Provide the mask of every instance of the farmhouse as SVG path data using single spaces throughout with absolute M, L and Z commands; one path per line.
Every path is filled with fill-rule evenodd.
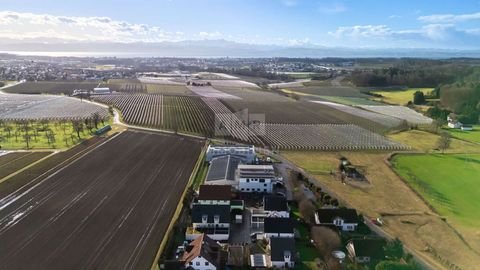
M 346 247 L 349 257 L 352 262 L 359 263 L 369 263 L 373 261 L 383 260 L 385 257 L 383 248 L 385 243 L 385 239 L 354 239 L 349 241 Z
M 331 226 L 335 226 L 343 231 L 355 231 L 358 225 L 359 219 L 357 213 L 355 209 L 337 208 L 332 209 L 318 209 L 315 214 L 315 221 L 316 225 Z
M 216 157 L 211 160 L 210 164 L 204 184 L 209 185 L 229 185 L 233 186 L 237 189 L 238 183 L 236 182 L 235 173 L 237 168 L 241 162 L 240 158 L 230 155 Z
M 274 237 L 293 238 L 294 236 L 294 224 L 292 219 L 288 218 L 265 218 L 264 221 L 264 237 L 267 239 L 276 238 Z
M 212 270 L 221 269 L 221 246 L 205 234 L 201 234 L 186 247 L 185 251 L 181 260 L 186 269 L 205 270 Z
M 232 197 L 232 185 L 201 185 L 199 189 L 198 204 L 207 205 L 229 205 Z
M 218 205 L 210 204 L 206 205 L 198 204 L 194 204 L 192 208 L 191 214 L 192 218 L 192 227 L 189 231 L 187 228 L 186 237 L 188 239 L 193 239 L 201 233 L 205 233 L 211 238 L 218 241 L 224 241 L 228 240 L 229 235 L 230 219 L 230 205 Z
M 252 146 L 236 145 L 209 145 L 207 149 L 206 156 L 206 161 L 211 162 L 214 158 L 229 155 L 241 159 L 243 163 L 251 164 L 255 162 L 256 155 L 255 152 L 255 146 L 251 145 Z
M 458 129 L 462 128 L 463 124 L 457 120 L 457 115 L 456 115 L 452 113 L 447 116 L 447 126 L 450 128 Z
M 294 268 L 295 264 L 296 251 L 295 248 L 295 240 L 292 238 L 278 238 L 270 238 L 271 256 L 271 262 L 273 267 L 278 268 Z
M 273 188 L 273 184 L 277 181 L 275 174 L 274 169 L 272 165 L 238 165 L 238 179 L 239 184 L 238 188 L 240 192 L 244 192 L 249 193 L 253 192 L 264 193 L 272 193 Z

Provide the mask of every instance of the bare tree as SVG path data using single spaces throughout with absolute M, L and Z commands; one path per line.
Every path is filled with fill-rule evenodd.
M 92 115 L 92 119 L 94 123 L 95 128 L 98 129 L 98 124 L 100 120 L 100 114 L 96 112 Z
M 442 154 L 443 154 L 445 150 L 449 148 L 451 141 L 451 137 L 449 133 L 447 132 L 442 132 L 438 141 L 438 147 L 441 151 L 442 149 Z
M 78 139 L 80 139 L 80 132 L 82 132 L 84 127 L 83 122 L 78 120 L 71 120 L 73 129 L 77 134 Z
M 314 222 L 314 217 L 316 208 L 310 200 L 304 197 L 303 198 L 299 203 L 299 211 L 302 215 L 306 223 L 313 224 Z
M 314 226 L 311 230 L 311 236 L 314 242 L 315 246 L 324 259 L 324 261 L 328 261 L 333 251 L 338 250 L 341 246 L 341 241 L 340 237 L 338 233 L 329 228 L 320 226 Z

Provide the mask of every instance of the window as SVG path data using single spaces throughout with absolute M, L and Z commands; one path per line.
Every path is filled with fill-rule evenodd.
M 196 262 L 196 265 L 199 266 L 200 266 L 200 262 Z
M 246 182 L 249 183 L 250 181 L 250 179 L 246 179 Z
M 265 179 L 260 179 L 259 181 L 262 183 L 266 182 L 265 181 Z
M 241 191 L 244 191 L 246 189 L 242 188 L 241 187 Z
M 205 266 L 208 266 L 209 264 L 209 262 L 205 262 Z
M 266 185 L 268 184 L 264 184 L 264 187 L 268 186 Z
M 267 189 L 264 189 L 264 192 L 267 192 Z
M 251 189 L 248 188 L 245 190 L 249 191 Z
M 202 215 L 202 223 L 207 223 L 208 217 L 208 215 Z
M 215 215 L 214 218 L 214 223 L 219 223 L 220 219 L 220 216 L 219 215 Z

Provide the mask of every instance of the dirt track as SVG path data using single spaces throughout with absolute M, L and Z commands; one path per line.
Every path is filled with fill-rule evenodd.
M 10 199 L 0 198 L 0 269 L 149 269 L 153 261 L 155 254 L 200 152 L 202 143 L 195 140 L 170 136 L 129 131 L 124 133 L 27 190 L 20 189 L 13 193 Z

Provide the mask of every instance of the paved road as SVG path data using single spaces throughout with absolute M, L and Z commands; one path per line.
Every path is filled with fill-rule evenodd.
M 200 141 L 175 136 L 152 134 L 141 132 L 127 131 L 63 168 L 26 190 L 20 189 L 0 201 L 0 269 L 146 269 L 150 268 L 158 248 L 203 145 Z

